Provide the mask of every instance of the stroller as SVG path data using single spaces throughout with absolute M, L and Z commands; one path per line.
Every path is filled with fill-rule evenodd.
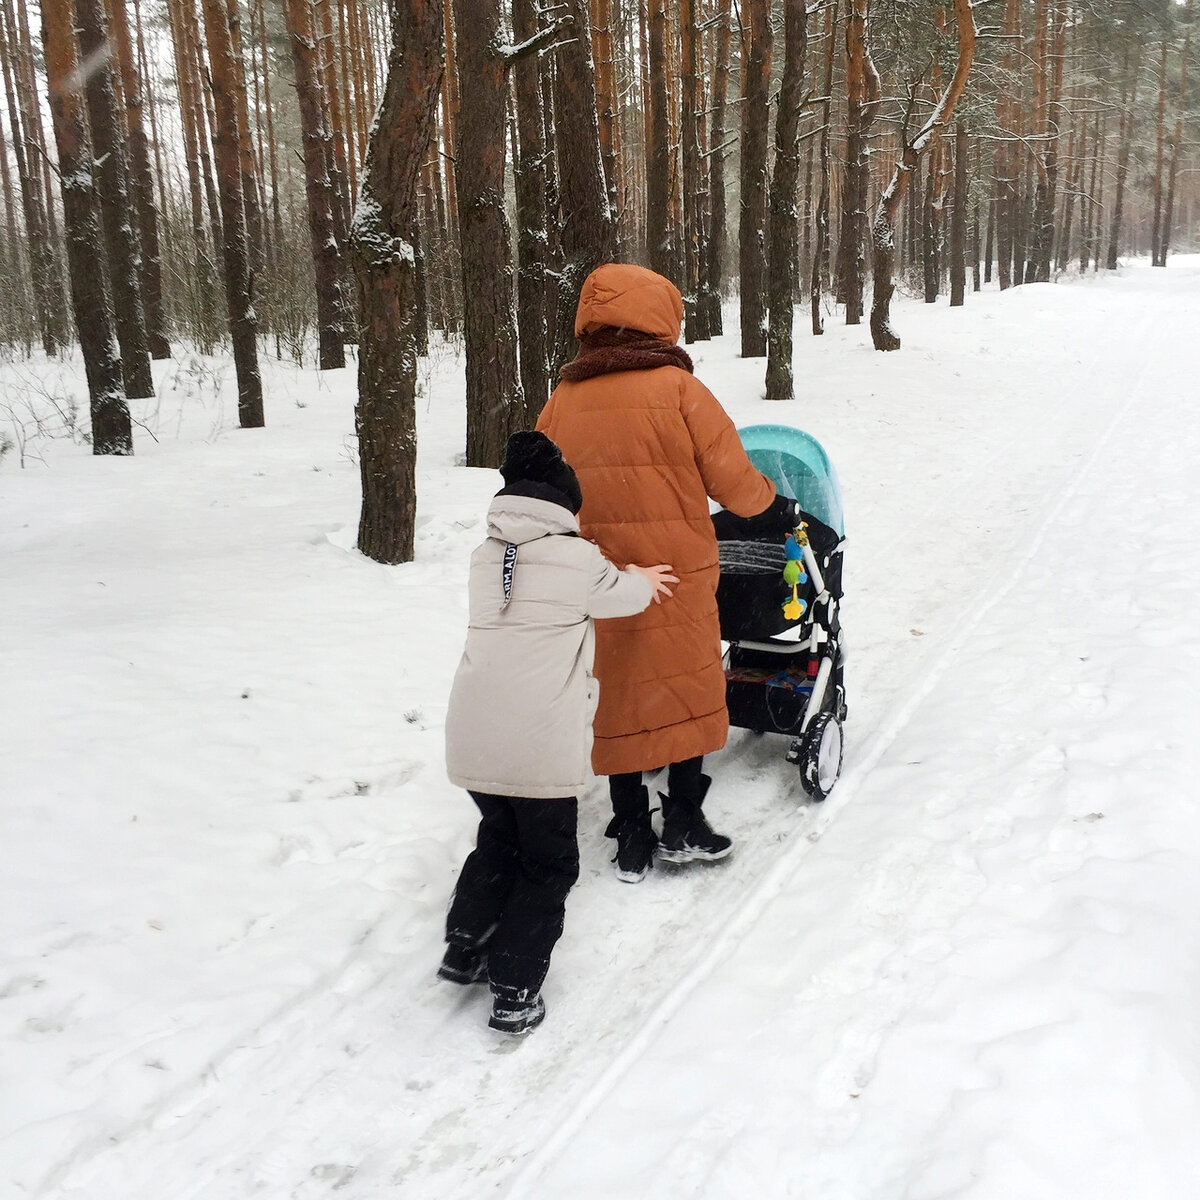
M 720 577 L 717 594 L 722 639 L 729 644 L 725 658 L 726 696 L 731 725 L 759 732 L 776 732 L 791 736 L 786 760 L 798 766 L 803 787 L 812 800 L 825 800 L 836 782 L 842 765 L 842 724 L 846 718 L 839 610 L 842 588 L 843 512 L 836 474 L 822 446 L 807 433 L 782 425 L 755 425 L 738 431 L 753 466 L 773 481 L 779 493 L 799 501 L 802 525 L 785 539 L 758 534 L 754 522 L 721 509 L 712 518 L 719 544 Z

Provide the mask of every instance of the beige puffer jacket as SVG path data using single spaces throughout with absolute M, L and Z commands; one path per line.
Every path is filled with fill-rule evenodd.
M 541 498 L 498 494 L 488 512 L 488 539 L 472 554 L 469 591 L 470 620 L 466 647 L 452 686 L 446 724 L 446 763 L 451 782 L 472 791 L 513 797 L 552 798 L 577 796 L 587 781 L 598 686 L 592 672 L 594 649 L 593 618 L 628 616 L 646 609 L 652 598 L 651 584 L 638 573 L 620 570 L 605 559 L 595 545 L 579 536 L 578 519 L 566 508 Z M 505 604 L 505 553 L 508 545 L 516 546 L 509 601 Z

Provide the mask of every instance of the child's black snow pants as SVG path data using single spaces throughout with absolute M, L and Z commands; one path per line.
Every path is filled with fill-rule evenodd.
M 563 930 L 566 896 L 578 878 L 577 801 L 574 797 L 546 799 L 518 798 L 469 792 L 482 815 L 475 848 L 464 863 L 447 917 L 446 942 L 461 946 L 487 950 L 488 972 L 493 992 L 509 1000 L 522 1002 L 538 994 L 548 969 L 551 953 Z

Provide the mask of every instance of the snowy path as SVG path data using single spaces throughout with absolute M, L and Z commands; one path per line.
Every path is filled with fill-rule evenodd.
M 413 772 L 387 765 L 353 775 L 407 815 L 373 851 L 379 901 L 359 922 L 336 900 L 333 919 L 354 936 L 251 1024 L 228 1021 L 208 1037 L 207 1069 L 162 1090 L 123 1119 L 85 1116 L 17 1193 L 67 1198 L 408 1197 L 845 1197 L 1162 1197 L 1200 1194 L 1192 1151 L 1200 1064 L 1188 1018 L 1200 999 L 1198 970 L 1171 950 L 1198 944 L 1195 779 L 1198 543 L 1193 463 L 1200 460 L 1200 416 L 1178 394 L 1200 375 L 1200 267 L 988 296 L 958 313 L 904 306 L 906 348 L 886 358 L 857 345 L 863 335 L 836 329 L 812 347 L 811 398 L 801 412 L 733 399 L 759 371 L 716 346 L 699 369 L 740 421 L 792 419 L 819 434 L 847 489 L 848 773 L 826 806 L 806 805 L 775 740 L 736 735 L 716 766 L 713 807 L 739 842 L 735 858 L 709 869 L 657 871 L 637 889 L 616 886 L 607 865 L 600 790 L 582 830 L 583 874 L 547 989 L 551 1017 L 534 1038 L 503 1046 L 483 1028 L 484 994 L 461 995 L 430 979 L 452 867 L 467 842 L 465 806 L 413 804 Z M 470 534 L 442 530 L 471 504 L 438 508 L 422 546 L 446 579 Z M 266 940 L 276 963 L 294 946 L 270 924 L 246 933 Z M 1 1142 L 6 1178 L 15 1146 Z M 427 706 L 443 699 L 429 679 Z

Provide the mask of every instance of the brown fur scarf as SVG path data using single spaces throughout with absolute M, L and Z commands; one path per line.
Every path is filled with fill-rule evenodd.
M 693 365 L 690 357 L 681 346 L 669 344 L 663 340 L 638 330 L 606 326 L 579 338 L 579 349 L 576 357 L 561 368 L 561 375 L 564 380 L 577 382 L 600 375 L 629 370 L 676 366 L 692 373 Z

